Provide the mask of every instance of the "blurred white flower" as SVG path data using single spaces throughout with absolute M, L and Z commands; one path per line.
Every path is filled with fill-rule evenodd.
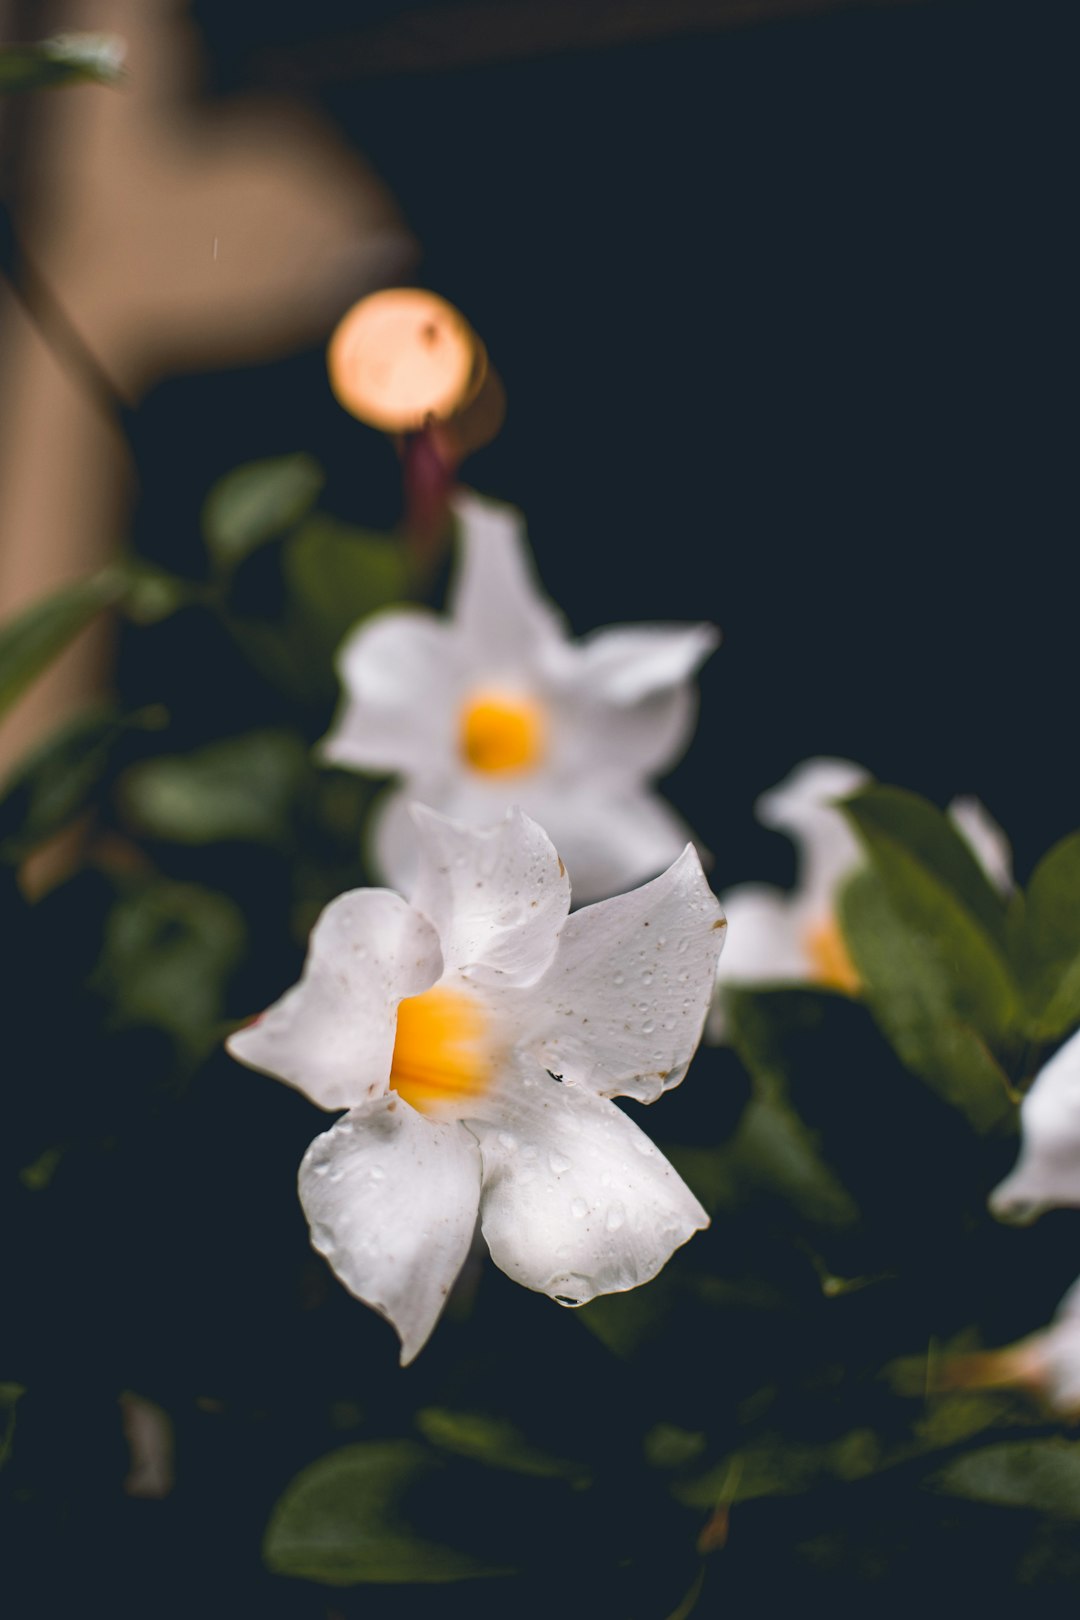
M 1021 1103 L 1021 1148 L 1016 1166 L 990 1196 L 990 1207 L 995 1215 L 1016 1224 L 1026 1224 L 1053 1207 L 1080 1207 L 1080 1031 L 1076 1032 L 1043 1067 Z
M 300 1169 L 300 1194 L 315 1245 L 350 1291 L 393 1322 L 407 1363 L 427 1341 L 469 1248 L 478 1216 L 493 1259 L 511 1278 L 571 1306 L 648 1281 L 708 1216 L 649 1139 L 610 1099 L 621 1094 L 649 1104 L 682 1079 L 700 1038 L 723 936 L 723 916 L 690 847 L 653 883 L 568 916 L 570 889 L 565 869 L 543 829 L 516 809 L 495 827 L 474 830 L 417 805 L 418 877 L 411 903 L 384 889 L 357 890 L 335 899 L 317 922 L 301 982 L 227 1044 L 234 1057 L 299 1088 L 322 1107 L 349 1111 L 310 1146 Z
M 410 800 L 421 801 L 471 825 L 488 825 L 513 801 L 546 827 L 569 868 L 578 902 L 618 892 L 668 866 L 688 839 L 688 830 L 666 802 L 646 785 L 680 758 L 696 721 L 696 694 L 690 680 L 719 640 L 712 625 L 642 625 L 605 629 L 575 642 L 535 581 L 520 513 L 463 491 L 453 501 L 460 532 L 460 562 L 445 619 L 418 608 L 388 611 L 366 621 L 346 640 L 338 657 L 345 702 L 321 747 L 324 758 L 340 765 L 401 776 L 404 787 L 388 796 L 376 818 L 373 853 L 382 876 L 396 888 L 407 888 L 415 868 L 417 838 L 406 809 Z
M 725 892 L 721 897 L 729 925 L 729 937 L 718 971 L 718 986 L 812 984 L 856 995 L 861 986 L 838 923 L 835 901 L 843 884 L 863 861 L 861 846 L 836 803 L 872 781 L 864 767 L 840 759 L 814 758 L 801 763 L 786 780 L 757 799 L 755 814 L 764 827 L 787 834 L 796 844 L 798 863 L 796 887 L 790 892 L 766 884 L 746 883 Z M 1011 852 L 1004 834 L 978 800 L 956 798 L 946 811 L 999 891 L 1007 894 L 1012 886 Z M 726 1018 L 721 994 L 709 1019 L 709 1039 L 724 1040 Z

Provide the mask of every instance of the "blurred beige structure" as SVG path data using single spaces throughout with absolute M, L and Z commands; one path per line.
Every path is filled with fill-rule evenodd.
M 416 250 L 381 185 L 329 129 L 297 103 L 248 97 L 217 105 L 199 104 L 197 39 L 178 0 L 68 0 L 48 9 L 47 30 L 109 32 L 125 39 L 128 80 L 119 90 L 90 85 L 39 93 L 28 108 L 29 131 L 17 156 L 23 207 L 17 220 L 22 244 L 118 392 L 133 402 L 160 375 L 272 358 L 321 340 L 353 299 L 409 270 Z M 133 472 L 122 435 L 16 301 L 6 283 L 0 285 L 0 617 L 107 559 L 123 534 Z M 0 769 L 5 769 L 41 734 L 87 699 L 106 678 L 105 629 L 98 627 L 73 646 L 0 727 Z

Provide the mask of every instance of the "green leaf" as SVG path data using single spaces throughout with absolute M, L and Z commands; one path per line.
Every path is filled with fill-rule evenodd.
M 906 851 L 968 910 L 1002 949 L 1005 945 L 1006 908 L 968 844 L 948 817 L 930 802 L 907 790 L 872 784 L 846 800 L 841 807 L 873 857 L 881 849 L 887 859 L 891 845 Z
M 410 590 L 410 568 L 404 548 L 391 537 L 349 526 L 319 513 L 308 520 L 284 547 L 283 568 L 291 602 L 314 651 L 332 655 L 349 629 L 367 614 L 400 601 Z
M 116 901 L 108 917 L 100 962 L 94 978 L 94 986 L 111 1001 L 118 1025 L 150 1025 L 170 1032 L 182 1047 L 198 1057 L 216 1039 L 228 979 L 242 957 L 245 944 L 244 922 L 238 908 L 224 895 L 199 887 L 155 878 L 133 886 Z
M 15 618 L 0 626 L 0 716 L 12 705 L 33 681 L 103 609 L 120 601 L 129 586 L 124 568 L 111 567 L 89 578 L 64 587 L 53 594 L 34 603 Z
M 792 1030 L 821 1020 L 820 997 L 782 992 L 746 992 L 729 995 L 730 1041 L 754 1079 L 754 1093 L 741 1118 L 737 1132 L 720 1159 L 728 1177 L 720 1202 L 738 1203 L 755 1187 L 767 1187 L 791 1203 L 805 1218 L 820 1224 L 836 1227 L 850 1225 L 859 1218 L 856 1205 L 830 1166 L 822 1159 L 818 1139 L 791 1105 L 785 1041 Z
M 553 1456 L 530 1444 L 516 1427 L 507 1420 L 484 1413 L 455 1411 L 443 1408 L 431 1407 L 420 1410 L 416 1416 L 417 1426 L 426 1439 L 439 1448 L 492 1467 L 539 1477 L 562 1478 L 583 1482 L 588 1478 L 588 1469 L 580 1462 Z
M 975 1500 L 1022 1508 L 1071 1519 L 1080 1519 L 1080 1442 L 1060 1437 L 1000 1443 L 958 1457 L 932 1476 L 928 1483 L 938 1491 Z
M 125 78 L 122 65 L 125 43 L 119 36 L 93 33 L 68 33 L 34 44 L 0 47 L 0 92 L 25 91 L 87 81 L 113 85 Z
M 202 526 L 208 548 L 216 565 L 230 572 L 239 562 L 263 544 L 293 528 L 310 509 L 322 488 L 325 479 L 321 468 L 307 454 L 299 453 L 243 465 L 222 478 L 211 490 L 203 507 Z
M 307 749 L 299 737 L 286 731 L 261 730 L 213 743 L 191 754 L 162 757 L 142 762 L 126 772 L 120 787 L 121 803 L 134 825 L 151 837 L 195 845 L 234 840 L 277 845 L 289 839 L 296 797 L 308 770 Z
M 1035 1040 L 1053 1040 L 1065 1034 L 1080 1021 L 1080 831 L 1065 838 L 1055 845 L 1037 866 L 1022 903 L 1016 906 L 1014 921 L 1014 950 L 1026 1008 L 1026 1033 Z
M 1012 985 L 993 946 L 944 887 L 913 858 L 895 847 L 876 851 L 875 865 L 889 869 L 890 884 L 873 869 L 858 873 L 841 891 L 838 910 L 845 940 L 864 985 L 864 996 L 877 1022 L 905 1066 L 923 1078 L 945 1101 L 963 1111 L 977 1131 L 995 1127 L 1014 1110 L 1007 1076 L 994 1055 L 985 1032 L 1000 1037 L 1014 1006 Z M 905 881 L 909 885 L 905 899 L 899 888 Z
M 869 1428 L 859 1428 L 834 1441 L 818 1444 L 793 1441 L 772 1432 L 757 1437 L 697 1478 L 675 1484 L 672 1492 L 686 1505 L 702 1509 L 767 1497 L 801 1495 L 827 1479 L 849 1482 L 868 1477 L 882 1467 L 888 1460 L 879 1437 Z
M 444 1467 L 426 1447 L 409 1440 L 356 1443 L 321 1457 L 294 1478 L 274 1508 L 265 1535 L 262 1555 L 274 1573 L 342 1586 L 363 1583 L 439 1583 L 503 1572 L 483 1563 L 415 1527 L 417 1512 L 430 1521 L 433 1507 L 431 1487 Z
M 125 719 L 109 713 L 93 713 L 80 716 L 65 726 L 21 764 L 4 785 L 4 795 L 0 802 L 0 860 L 19 862 L 38 845 L 54 835 L 87 807 L 112 770 L 118 745 L 132 730 L 153 729 L 164 723 L 164 711 L 152 707 Z

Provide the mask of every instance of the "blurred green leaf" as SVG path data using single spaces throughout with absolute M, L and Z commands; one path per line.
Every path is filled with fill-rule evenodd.
M 0 92 L 35 90 L 70 83 L 91 81 L 106 84 L 115 84 L 123 78 L 124 41 L 116 35 L 90 33 L 68 33 L 34 44 L 0 46 Z
M 801 1029 L 821 1016 L 815 997 L 772 992 L 746 992 L 732 993 L 729 999 L 729 1040 L 754 1079 L 754 1093 L 744 1111 L 734 1138 L 717 1158 L 724 1178 L 718 1201 L 730 1205 L 742 1202 L 751 1188 L 765 1186 L 786 1199 L 808 1220 L 833 1227 L 849 1225 L 858 1219 L 858 1210 L 852 1198 L 821 1154 L 818 1138 L 791 1105 L 785 1042 L 796 1026 Z
M 584 1482 L 590 1473 L 582 1463 L 554 1456 L 530 1444 L 509 1420 L 485 1413 L 457 1411 L 430 1406 L 416 1413 L 417 1426 L 425 1438 L 439 1448 L 492 1467 L 539 1477 L 561 1478 Z
M 228 979 L 243 955 L 246 931 L 239 909 L 223 895 L 197 886 L 152 878 L 135 884 L 118 898 L 108 917 L 100 962 L 93 981 L 96 989 L 109 998 L 120 1025 L 149 1025 L 170 1032 L 192 1055 L 200 1055 L 216 1038 Z
M 362 1583 L 441 1583 L 501 1572 L 418 1531 L 412 1521 L 418 1496 L 428 1497 L 422 1505 L 430 1510 L 430 1493 L 422 1489 L 438 1477 L 443 1465 L 426 1447 L 409 1440 L 357 1443 L 316 1460 L 295 1477 L 273 1509 L 263 1544 L 264 1560 L 275 1573 L 341 1586 Z
M 1022 901 L 1017 902 L 1014 913 L 1014 950 L 1027 1013 L 1027 1033 L 1035 1040 L 1053 1040 L 1063 1035 L 1080 1021 L 1080 833 L 1073 833 L 1054 846 L 1038 865 Z
M 937 1491 L 974 1500 L 1024 1508 L 1071 1519 L 1080 1519 L 1080 1442 L 1062 1437 L 1053 1437 L 1036 1440 L 1008 1442 L 991 1445 L 954 1459 L 927 1481 Z
M 976 1130 L 992 1129 L 1013 1111 L 1008 1079 L 985 1038 L 988 1027 L 998 1037 L 1014 1004 L 1011 984 L 993 947 L 946 890 L 911 857 L 896 847 L 875 851 L 875 863 L 887 866 L 892 882 L 887 886 L 876 870 L 861 871 L 842 889 L 838 910 L 845 938 L 864 985 L 864 995 L 879 1025 L 907 1068 L 920 1075 L 945 1101 L 962 1110 Z M 898 883 L 908 882 L 907 898 L 897 903 Z
M 292 605 L 314 647 L 328 655 L 334 653 L 346 633 L 365 615 L 400 601 L 410 590 L 410 568 L 403 546 L 389 536 L 349 526 L 323 514 L 313 515 L 284 545 L 283 567 Z
M 666 1470 L 682 1468 L 697 1459 L 706 1448 L 706 1436 L 700 1432 L 692 1432 L 668 1423 L 658 1423 L 645 1435 L 644 1446 L 646 1458 L 651 1467 Z
M 294 733 L 276 730 L 258 730 L 211 744 L 195 752 L 143 761 L 125 773 L 120 789 L 122 807 L 136 826 L 151 837 L 195 845 L 234 840 L 280 845 L 291 833 L 296 795 L 308 769 L 306 746 Z
M 874 784 L 863 789 L 845 801 L 841 807 L 873 856 L 880 845 L 887 862 L 891 845 L 906 851 L 967 909 L 1001 948 L 1005 949 L 1006 907 L 967 843 L 948 816 L 930 802 L 907 790 Z
M 817 1444 L 793 1441 L 773 1432 L 761 1435 L 693 1480 L 682 1481 L 673 1486 L 674 1493 L 687 1507 L 708 1508 L 765 1497 L 801 1495 L 825 1479 L 849 1482 L 868 1477 L 885 1465 L 888 1459 L 878 1436 L 869 1428 L 859 1428 L 833 1441 Z
M 39 844 L 51 837 L 87 807 L 113 767 L 118 744 L 133 730 L 153 729 L 165 722 L 163 710 L 151 707 L 125 719 L 109 713 L 93 713 L 80 716 L 63 727 L 19 766 L 16 772 L 5 784 L 0 806 L 0 859 L 17 863 Z
M 123 567 L 110 567 L 89 578 L 63 587 L 51 595 L 34 603 L 17 616 L 0 626 L 0 716 L 8 709 L 31 683 L 103 609 L 120 601 L 128 589 L 128 577 Z
M 262 544 L 289 531 L 310 509 L 324 484 L 324 474 L 316 462 L 304 452 L 246 464 L 230 472 L 212 488 L 203 507 L 202 524 L 207 546 L 215 563 L 228 572 Z

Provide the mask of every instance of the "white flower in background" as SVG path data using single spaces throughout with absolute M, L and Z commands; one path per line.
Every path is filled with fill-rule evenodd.
M 569 915 L 570 889 L 565 869 L 543 829 L 516 809 L 494 828 L 473 829 L 414 805 L 419 871 L 411 903 L 381 888 L 349 892 L 328 905 L 315 927 L 302 979 L 257 1021 L 231 1037 L 228 1049 L 241 1061 L 293 1084 L 323 1108 L 349 1111 L 306 1152 L 298 1183 L 313 1242 L 349 1290 L 391 1320 L 400 1337 L 402 1363 L 412 1360 L 429 1336 L 469 1250 L 478 1218 L 495 1264 L 520 1283 L 571 1305 L 646 1282 L 708 1218 L 699 1203 L 644 1133 L 609 1099 L 622 1094 L 648 1104 L 682 1080 L 699 1040 L 723 936 L 723 916 L 690 846 L 659 878 L 634 891 Z
M 573 642 L 560 615 L 536 586 L 520 513 L 462 491 L 453 503 L 461 528 L 459 565 L 445 618 L 419 608 L 387 611 L 366 621 L 344 642 L 338 661 L 345 701 L 321 749 L 326 760 L 349 767 L 397 774 L 405 785 L 383 804 L 374 828 L 374 852 L 381 875 L 395 888 L 407 889 L 415 869 L 416 835 L 406 809 L 410 800 L 421 801 L 470 825 L 487 825 L 515 802 L 546 827 L 568 866 L 578 902 L 618 892 L 667 867 L 687 841 L 687 828 L 647 783 L 678 760 L 694 727 L 697 698 L 690 679 L 719 640 L 709 624 L 617 626 Z
M 1036 1395 L 1063 1416 L 1074 1420 L 1080 1416 L 1080 1279 L 1062 1299 L 1050 1326 L 1002 1349 L 948 1356 L 936 1373 L 933 1381 L 939 1390 L 1021 1387 Z
M 1017 1165 L 991 1195 L 989 1204 L 995 1216 L 1019 1224 L 1026 1224 L 1053 1207 L 1080 1207 L 1080 1030 L 1067 1041 L 1042 1068 L 1023 1099 L 1020 1112 L 1022 1139 Z
M 840 888 L 864 860 L 860 843 L 836 804 L 873 780 L 863 767 L 841 759 L 817 758 L 802 762 L 785 781 L 759 797 L 754 809 L 762 825 L 786 834 L 796 843 L 798 858 L 797 886 L 790 892 L 762 883 L 739 884 L 721 897 L 729 925 L 729 938 L 718 972 L 718 986 L 813 984 L 855 995 L 859 993 L 859 977 L 849 955 L 837 920 L 836 903 Z M 1003 833 L 977 799 L 956 799 L 947 812 L 998 889 L 1005 894 L 1012 888 L 1011 851 Z M 711 1040 L 723 1040 L 725 1021 L 723 1003 L 719 1000 L 708 1025 Z

